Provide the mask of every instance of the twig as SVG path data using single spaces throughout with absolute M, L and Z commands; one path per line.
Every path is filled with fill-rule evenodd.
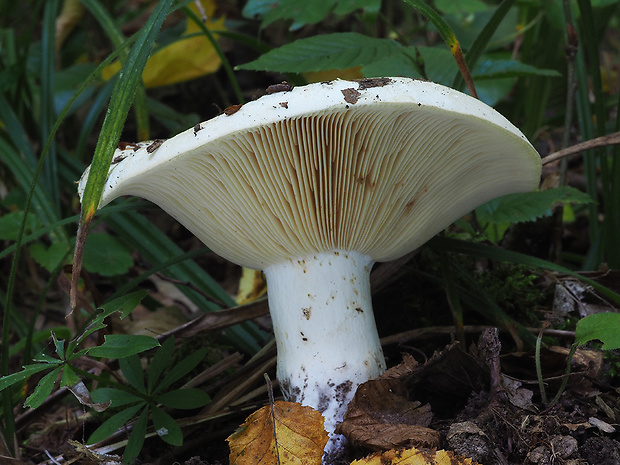
M 616 145 L 620 145 L 620 132 L 616 132 L 580 143 L 555 152 L 547 156 L 542 159 L 542 164 L 546 165 L 568 156 L 575 155 L 585 151 L 601 147 Z
M 264 373 L 264 377 L 267 384 L 268 390 L 269 402 L 271 411 L 271 415 L 273 424 L 273 434 L 276 453 L 276 457 L 277 463 L 279 465 L 281 464 L 280 460 L 278 443 L 276 431 L 276 422 L 274 406 L 275 403 L 273 393 L 273 387 L 270 378 L 267 373 Z

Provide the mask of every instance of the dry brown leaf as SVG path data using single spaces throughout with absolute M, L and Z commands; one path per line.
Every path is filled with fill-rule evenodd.
M 404 380 L 419 366 L 412 357 L 405 353 L 403 362 L 376 379 L 371 380 L 359 386 L 353 400 L 350 404 L 344 419 L 337 429 L 337 433 L 345 435 L 351 444 L 379 451 L 413 446 L 435 448 L 439 445 L 440 434 L 428 427 L 432 419 L 432 413 L 429 405 L 408 400 Z
M 441 450 L 434 452 L 425 452 L 412 448 L 405 450 L 392 450 L 382 453 L 378 453 L 366 458 L 354 461 L 350 465 L 479 465 L 469 458 L 460 457 L 449 451 Z
M 328 439 L 328 435 L 323 426 L 323 417 L 318 411 L 300 404 L 291 402 L 277 401 L 273 405 L 268 405 L 251 414 L 236 432 L 227 438 L 230 449 L 230 465 L 237 465 L 303 465 L 319 465 Z

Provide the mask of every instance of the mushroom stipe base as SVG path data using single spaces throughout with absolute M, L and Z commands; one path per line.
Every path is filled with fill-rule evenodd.
M 326 455 L 330 454 L 330 448 L 340 450 L 343 439 L 332 432 L 342 419 L 358 385 L 385 372 L 385 362 L 375 324 L 370 293 L 369 276 L 373 263 L 371 257 L 352 251 L 336 250 L 288 261 L 264 269 L 267 280 L 270 310 L 277 344 L 278 361 L 277 374 L 281 388 L 287 399 L 316 408 L 325 416 L 325 429 L 331 433 L 330 442 L 326 448 Z

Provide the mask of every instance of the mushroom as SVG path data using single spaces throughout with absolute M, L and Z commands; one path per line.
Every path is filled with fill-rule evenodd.
M 369 274 L 374 263 L 393 260 L 411 252 L 477 206 L 498 196 L 537 189 L 541 171 L 540 156 L 519 130 L 498 112 L 472 97 L 434 83 L 406 78 L 378 78 L 353 81 L 337 80 L 298 87 L 267 95 L 176 135 L 149 152 L 149 142 L 116 155 L 120 161 L 111 166 L 100 207 L 123 195 L 136 195 L 156 203 L 199 238 L 216 253 L 241 266 L 264 271 L 267 280 L 269 305 L 277 347 L 277 375 L 284 398 L 313 407 L 323 414 L 330 439 L 323 459 L 338 455 L 346 440 L 333 433 L 358 385 L 381 374 L 386 367 L 372 311 Z M 89 170 L 80 180 L 79 191 L 83 193 Z

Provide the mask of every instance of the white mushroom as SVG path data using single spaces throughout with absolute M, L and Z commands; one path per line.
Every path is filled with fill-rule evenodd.
M 316 408 L 324 415 L 326 428 L 332 436 L 324 457 L 337 456 L 343 445 L 343 438 L 332 434 L 359 384 L 384 372 L 385 364 L 372 311 L 369 274 L 374 262 L 393 260 L 412 251 L 478 205 L 505 194 L 537 189 L 541 170 L 540 156 L 518 129 L 496 111 L 474 98 L 434 83 L 404 78 L 381 78 L 356 81 L 336 81 L 313 84 L 265 96 L 179 134 L 152 150 L 147 143 L 121 154 L 127 157 L 112 165 L 100 206 L 122 195 L 137 195 L 156 203 L 185 226 L 216 253 L 244 267 L 263 270 L 267 278 L 269 303 L 278 352 L 277 376 L 286 399 Z M 87 169 L 78 188 L 83 192 L 88 173 Z

